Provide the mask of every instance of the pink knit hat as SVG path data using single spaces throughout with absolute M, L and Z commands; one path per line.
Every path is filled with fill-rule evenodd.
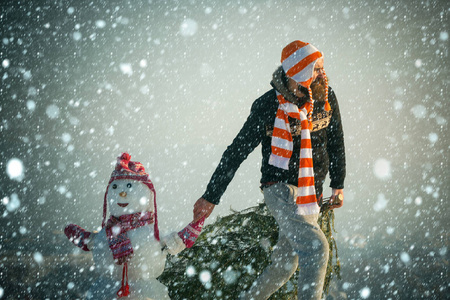
M 123 179 L 129 179 L 139 181 L 143 183 L 152 191 L 154 198 L 154 219 L 155 221 L 154 226 L 155 238 L 159 241 L 159 231 L 157 221 L 157 213 L 156 196 L 156 192 L 153 184 L 149 177 L 149 174 L 145 172 L 143 165 L 139 162 L 131 161 L 131 155 L 125 152 L 117 158 L 115 169 L 112 173 L 104 196 L 103 215 L 102 228 L 105 227 L 106 220 L 107 206 L 107 194 L 109 186 L 114 180 Z

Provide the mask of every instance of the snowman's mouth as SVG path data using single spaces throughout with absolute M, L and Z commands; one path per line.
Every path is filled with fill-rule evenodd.
M 129 203 L 119 203 L 117 204 L 121 207 L 126 207 Z

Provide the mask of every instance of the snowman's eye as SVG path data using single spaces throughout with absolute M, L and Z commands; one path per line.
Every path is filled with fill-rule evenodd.
M 113 184 L 112 187 L 113 189 L 117 189 L 117 184 Z
M 131 182 L 130 184 L 129 182 L 127 185 L 128 188 L 131 188 L 132 186 Z

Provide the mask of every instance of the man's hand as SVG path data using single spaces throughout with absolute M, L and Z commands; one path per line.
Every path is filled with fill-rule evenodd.
M 195 223 L 203 217 L 208 218 L 212 212 L 215 207 L 215 205 L 209 202 L 205 199 L 203 198 L 199 198 L 196 202 L 194 206 L 193 215 L 194 213 L 194 218 L 193 222 Z
M 343 205 L 344 196 L 343 189 L 334 189 L 333 187 L 331 197 L 332 199 L 330 208 L 333 209 L 342 207 Z M 338 195 L 341 195 L 339 198 Z M 341 200 L 339 199 L 340 197 L 341 199 Z

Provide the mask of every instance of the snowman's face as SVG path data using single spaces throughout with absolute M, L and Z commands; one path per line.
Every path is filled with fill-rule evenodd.
M 154 211 L 154 196 L 152 191 L 143 183 L 139 181 L 124 179 L 118 179 L 120 180 L 115 180 L 109 185 L 107 193 L 107 200 L 109 204 L 110 214 L 117 217 L 138 212 L 149 211 Z

